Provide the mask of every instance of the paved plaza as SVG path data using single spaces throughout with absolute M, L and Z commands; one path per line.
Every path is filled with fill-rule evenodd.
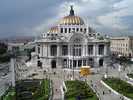
M 22 68 L 23 66 L 24 70 L 26 66 L 27 68 L 26 72 L 21 73 L 21 74 L 18 79 L 41 79 L 50 78 L 48 79 L 52 80 L 53 86 L 52 84 L 53 90 L 53 100 L 61 100 L 62 96 L 61 87 L 63 85 L 63 81 L 68 80 L 72 80 L 74 74 L 74 79 L 80 80 L 84 80 L 85 79 L 81 77 L 79 73 L 79 70 L 74 70 L 74 71 L 71 69 L 45 69 L 45 70 L 37 67 L 37 66 L 32 65 L 28 66 L 25 65 L 23 61 L 19 61 L 15 62 L 15 67 Z M 128 73 L 133 72 L 133 64 L 131 65 L 126 65 L 126 69 L 122 64 L 119 71 L 119 64 L 113 64 L 112 66 L 104 67 L 102 67 L 94 69 L 93 70 L 94 73 L 89 75 L 87 78 L 87 82 L 93 89 L 97 94 L 98 95 L 100 100 L 120 100 L 121 95 L 117 95 L 112 92 L 110 92 L 108 88 L 105 87 L 100 81 L 105 74 L 110 77 L 118 77 L 122 79 L 123 80 L 127 81 L 126 77 L 124 76 Z M 9 75 L 8 73 L 7 78 L 4 78 L 5 80 L 10 79 L 10 73 Z M 5 91 L 3 90 L 7 87 L 1 87 L 1 91 L 0 92 Z M 1 82 L 0 84 L 1 86 L 6 83 L 3 83 Z M 37 73 L 33 76 L 32 75 L 33 73 Z M 0 82 L 2 80 L 1 78 Z M 4 80 L 3 82 L 5 82 Z M 26 74 L 23 74 L 24 73 Z

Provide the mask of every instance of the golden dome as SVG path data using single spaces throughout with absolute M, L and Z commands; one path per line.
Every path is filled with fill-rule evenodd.
M 52 26 L 48 32 L 49 33 L 58 33 L 58 31 L 59 31 L 57 26 L 54 26 L 53 28 Z
M 64 17 L 59 21 L 59 25 L 84 25 L 84 21 L 82 20 L 83 19 L 78 16 L 75 16 L 73 8 L 73 6 L 71 6 L 70 14 L 69 15 Z M 54 26 L 53 28 L 52 26 L 48 32 L 49 33 L 58 33 L 59 31 L 58 26 Z
M 67 16 L 60 20 L 59 24 L 62 25 L 84 25 L 84 21 L 78 16 L 69 16 L 71 15 Z
M 75 16 L 73 8 L 73 6 L 71 6 L 71 8 L 69 16 L 62 17 L 64 18 L 60 20 L 59 24 L 62 25 L 84 25 L 84 21 L 78 16 Z

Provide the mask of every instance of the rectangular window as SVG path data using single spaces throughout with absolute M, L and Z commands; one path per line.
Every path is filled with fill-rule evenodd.
M 61 33 L 63 33 L 63 28 L 61 28 Z
M 65 33 L 67 33 L 67 28 L 65 28 Z
M 75 32 L 75 28 L 72 28 L 72 31 Z
M 81 48 L 79 48 L 79 55 L 77 56 L 81 56 Z
M 62 55 L 65 55 L 63 56 L 68 55 L 68 46 L 67 45 L 63 45 L 62 48 Z
M 88 45 L 88 55 L 93 55 L 93 45 Z
M 38 54 L 40 54 L 40 47 L 38 47 Z
M 76 30 L 78 33 L 79 29 L 79 28 L 77 28 Z
M 51 56 L 56 56 L 57 54 L 57 46 L 56 45 L 52 45 L 51 48 Z
M 69 28 L 69 33 L 71 33 L 71 28 Z
M 74 45 L 73 52 L 73 56 L 81 56 L 81 51 L 82 53 L 81 49 L 81 45 Z
M 80 30 L 81 33 L 83 31 L 81 27 Z
M 104 45 L 99 45 L 98 54 L 100 55 L 104 55 Z
M 86 60 L 83 60 L 83 66 L 86 66 Z
M 86 28 L 84 28 L 84 32 L 86 33 Z

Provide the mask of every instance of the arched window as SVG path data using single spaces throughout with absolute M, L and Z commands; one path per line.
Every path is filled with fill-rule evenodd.
M 100 59 L 99 62 L 99 66 L 103 66 L 103 59 Z
M 40 47 L 38 47 L 38 54 L 40 54 Z

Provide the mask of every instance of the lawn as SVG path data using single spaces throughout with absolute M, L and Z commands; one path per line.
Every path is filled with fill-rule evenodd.
M 133 86 L 130 84 L 118 78 L 106 78 L 108 79 L 104 79 L 102 80 L 112 88 L 121 94 L 129 98 L 133 99 Z
M 96 95 L 93 91 L 89 86 L 89 85 L 82 81 L 81 81 L 75 80 L 77 81 L 65 81 L 66 86 L 67 90 L 67 92 L 65 94 L 65 99 L 68 100 L 98 100 L 97 96 Z
M 5 93 L 0 99 L 1 100 L 16 100 L 15 96 L 16 92 L 15 94 L 15 89 L 13 88 L 9 88 Z
M 48 100 L 50 91 L 50 86 L 49 88 L 50 81 L 48 80 L 43 80 L 41 83 L 40 88 L 37 89 L 33 94 L 34 99 L 37 100 Z
M 49 87 L 50 81 L 51 80 L 47 80 L 47 79 L 45 80 L 23 80 L 17 83 L 17 90 L 16 88 L 17 94 L 17 99 L 22 100 L 48 100 L 50 91 L 50 85 Z
M 128 77 L 133 79 L 133 73 L 129 73 L 131 74 L 127 74 Z

